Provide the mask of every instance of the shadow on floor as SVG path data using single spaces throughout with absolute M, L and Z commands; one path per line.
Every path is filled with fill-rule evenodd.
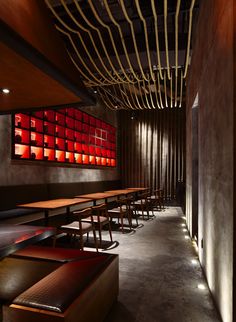
M 134 322 L 136 319 L 123 303 L 122 303 L 118 301 L 113 305 L 112 309 L 103 322 L 111 322 L 109 321 L 118 322 Z

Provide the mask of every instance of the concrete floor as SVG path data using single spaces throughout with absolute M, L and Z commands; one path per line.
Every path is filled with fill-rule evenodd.
M 156 217 L 152 220 L 139 222 L 143 224 L 143 227 L 137 229 L 133 232 L 125 234 L 118 232 L 113 233 L 114 240 L 118 242 L 119 246 L 104 252 L 115 253 L 119 254 L 120 266 L 120 288 L 118 301 L 114 305 L 106 319 L 105 322 L 188 322 L 216 322 L 221 321 L 214 307 L 211 296 L 206 284 L 198 261 L 194 265 L 191 261 L 198 258 L 190 239 L 185 239 L 186 232 L 183 231 L 185 222 L 182 216 L 181 208 L 176 207 L 167 207 L 163 212 L 155 212 Z M 199 283 L 205 285 L 206 289 L 202 290 L 198 288 Z M 104 239 L 109 240 L 108 232 L 104 232 Z

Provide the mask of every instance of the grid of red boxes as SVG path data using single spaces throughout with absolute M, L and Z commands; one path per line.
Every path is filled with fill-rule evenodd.
M 47 110 L 28 113 L 19 113 L 14 115 L 14 147 L 13 158 L 28 160 L 40 160 L 73 164 L 116 167 L 116 128 L 105 122 L 75 108 L 66 108 L 57 110 Z

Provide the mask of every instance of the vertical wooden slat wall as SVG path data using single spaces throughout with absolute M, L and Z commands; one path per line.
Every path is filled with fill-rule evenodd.
M 165 197 L 172 199 L 176 197 L 176 187 L 177 181 L 181 181 L 185 180 L 185 154 L 185 112 L 184 108 L 179 109 L 175 108 L 171 109 L 156 110 L 136 111 L 132 113 L 128 111 L 120 111 L 120 132 L 121 136 L 120 141 L 120 160 L 121 178 L 123 187 L 132 187 L 134 186 L 149 187 L 153 189 L 163 188 L 165 192 Z M 134 119 L 130 118 L 134 114 Z

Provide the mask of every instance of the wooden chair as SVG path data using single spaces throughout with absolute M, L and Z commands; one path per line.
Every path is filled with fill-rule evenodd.
M 93 233 L 94 239 L 94 243 L 97 251 L 98 251 L 96 235 L 94 222 L 93 221 L 92 210 L 91 208 L 87 208 L 80 211 L 74 211 L 71 216 L 71 221 L 69 224 L 63 225 L 59 228 L 57 229 L 57 233 L 65 233 L 70 235 L 73 236 L 79 235 L 80 237 L 80 249 L 83 250 L 84 246 L 83 235 L 87 233 L 87 238 L 90 231 L 94 232 Z M 82 220 L 86 218 L 90 218 L 91 222 L 85 222 Z M 56 238 L 54 238 L 54 245 L 55 247 Z
M 120 219 L 121 221 L 122 234 L 123 232 L 124 234 L 124 218 L 127 218 L 128 220 L 130 230 L 132 229 L 132 225 L 129 208 L 129 200 L 127 199 L 121 199 L 116 201 L 117 205 L 118 206 L 114 208 L 109 210 L 108 209 L 108 213 L 111 218 L 118 218 L 118 224 Z
M 159 193 L 160 189 L 156 189 L 158 190 L 154 190 L 152 195 L 148 197 L 148 199 L 150 204 L 150 208 L 152 211 L 153 213 L 154 208 L 158 208 L 157 209 L 161 210 L 161 203 Z M 154 213 L 153 214 L 154 216 Z
M 112 233 L 111 228 L 109 215 L 108 213 L 106 204 L 100 204 L 102 205 L 93 206 L 92 209 L 92 219 L 95 226 L 95 229 L 97 229 L 99 233 L 100 245 L 101 247 L 102 243 L 102 227 L 106 225 L 108 225 L 111 242 L 113 241 L 112 238 Z M 90 216 L 87 218 L 83 219 L 83 222 L 91 222 L 91 216 Z
M 140 194 L 140 199 L 137 200 L 133 202 L 133 204 L 135 208 L 135 212 L 140 211 L 142 212 L 142 217 L 144 220 L 144 210 L 145 212 L 146 210 L 148 219 L 149 219 L 149 212 L 150 204 L 148 199 L 149 193 L 147 192 Z

